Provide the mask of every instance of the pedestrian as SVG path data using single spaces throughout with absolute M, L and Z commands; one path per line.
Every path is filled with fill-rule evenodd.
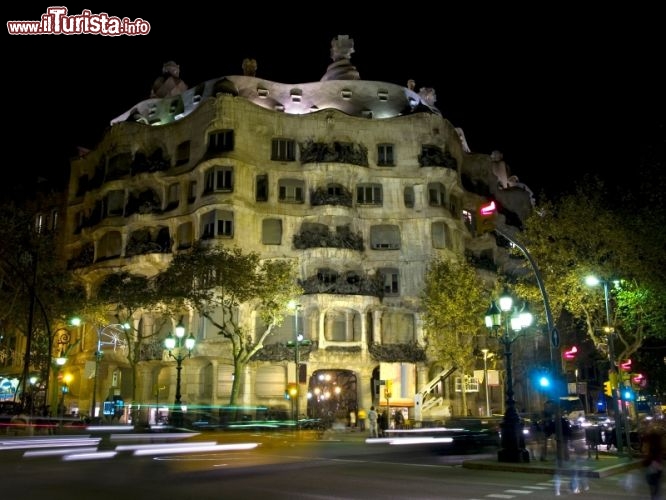
M 403 413 L 399 410 L 395 410 L 394 417 L 394 427 L 396 430 L 403 429 L 404 423 L 404 418 Z
M 646 481 L 649 487 L 651 500 L 660 500 L 660 490 L 661 478 L 663 474 L 663 456 L 664 450 L 662 433 L 654 429 L 650 429 L 645 435 L 643 439 L 645 447 L 645 455 L 642 463 L 645 468 L 645 473 Z
M 368 412 L 367 416 L 369 424 L 370 437 L 378 438 L 378 414 L 376 411 L 374 406 L 372 406 Z
M 361 431 L 365 431 L 366 425 L 367 414 L 365 410 L 362 408 L 358 410 L 357 418 L 358 416 L 358 423 Z
M 379 415 L 378 421 L 379 423 L 379 433 L 381 437 L 386 437 L 387 435 L 387 431 L 389 427 L 389 423 L 388 410 L 386 411 L 382 411 Z
M 589 483 L 586 470 L 585 463 L 586 448 L 583 442 L 577 441 L 573 444 L 575 456 L 574 469 L 570 484 L 570 489 L 572 493 L 577 494 L 589 490 Z
M 356 426 L 356 418 L 357 420 L 356 412 L 353 410 L 351 410 L 349 414 L 349 424 L 351 429 L 353 430 Z

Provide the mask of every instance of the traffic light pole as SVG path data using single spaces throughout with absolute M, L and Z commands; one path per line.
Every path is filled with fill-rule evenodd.
M 613 340 L 614 334 L 613 330 L 610 325 L 610 309 L 609 298 L 608 281 L 604 279 L 603 283 L 606 318 L 606 323 L 608 330 L 608 351 L 610 368 L 609 369 L 609 379 L 611 382 L 611 387 L 614 392 L 613 403 L 613 408 L 615 415 L 616 446 L 618 454 L 622 453 L 623 445 L 622 429 L 623 425 L 623 406 L 621 398 L 620 381 L 619 372 L 615 360 L 614 344 Z M 615 387 L 613 387 L 613 380 L 615 383 Z
M 559 334 L 554 324 L 548 296 L 539 268 L 531 255 L 525 246 L 502 229 L 495 228 L 495 232 L 505 238 L 517 247 L 527 259 L 534 273 L 543 300 L 548 332 L 550 339 L 550 360 L 551 370 L 554 379 L 558 381 L 555 385 L 556 389 L 555 400 L 559 402 L 559 398 L 558 387 L 561 392 L 561 382 L 562 378 L 559 363 L 555 359 L 554 350 L 560 351 Z M 556 454 L 558 467 L 562 465 L 565 450 L 564 448 L 561 412 L 560 404 L 556 404 L 555 424 L 556 442 Z

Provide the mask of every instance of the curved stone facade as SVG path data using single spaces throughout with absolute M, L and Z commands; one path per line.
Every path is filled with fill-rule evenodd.
M 353 401 L 359 408 L 386 403 L 378 386 L 382 370 L 390 370 L 395 381 L 392 405 L 410 408 L 417 388 L 427 380 L 429 365 L 425 357 L 419 303 L 426 267 L 433 257 L 463 259 L 470 221 L 462 214 L 470 198 L 462 187 L 461 170 L 465 155 L 458 131 L 427 100 L 409 88 L 381 82 L 330 79 L 298 85 L 281 84 L 250 76 L 228 76 L 199 85 L 175 96 L 141 102 L 116 119 L 94 150 L 72 162 L 66 225 L 68 262 L 86 279 L 92 291 L 107 274 L 121 270 L 151 276 L 166 266 L 174 253 L 190 247 L 196 240 L 213 239 L 273 258 L 296 260 L 302 282 L 308 284 L 298 320 L 312 346 L 302 353 L 306 383 L 317 370 L 352 370 L 359 382 Z M 183 366 L 183 400 L 190 404 L 212 405 L 227 404 L 232 370 L 225 344 L 209 326 L 192 317 L 188 328 L 197 334 L 197 347 Z M 293 359 L 270 359 L 271 346 L 246 368 L 243 405 L 285 406 L 284 387 L 296 378 Z M 141 404 L 153 403 L 157 392 L 160 401 L 173 401 L 175 372 L 168 359 L 144 361 L 138 384 Z M 125 382 L 111 379 L 111 370 L 100 370 L 100 394 L 128 391 Z M 296 320 L 288 318 L 272 338 L 276 346 L 293 339 Z M 252 333 L 259 327 L 254 311 L 241 307 L 239 321 Z M 373 346 L 409 346 L 409 350 L 374 350 Z M 78 362 L 84 363 L 94 344 L 87 342 Z M 393 358 L 379 359 L 376 352 L 394 352 Z M 81 398 L 90 397 L 90 387 L 80 387 Z M 305 393 L 301 393 L 300 409 L 308 408 Z M 128 378 L 128 367 L 119 366 L 124 378 Z

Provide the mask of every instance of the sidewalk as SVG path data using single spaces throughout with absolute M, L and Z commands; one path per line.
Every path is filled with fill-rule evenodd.
M 558 474 L 569 476 L 577 475 L 586 477 L 601 478 L 635 469 L 641 467 L 641 458 L 619 457 L 613 454 L 600 452 L 597 459 L 593 453 L 591 458 L 586 457 L 576 460 L 564 461 L 559 469 L 554 458 L 548 458 L 544 460 L 536 459 L 526 463 L 508 463 L 495 460 L 471 460 L 463 461 L 463 468 L 487 470 L 500 470 L 514 472 L 522 472 L 548 474 Z

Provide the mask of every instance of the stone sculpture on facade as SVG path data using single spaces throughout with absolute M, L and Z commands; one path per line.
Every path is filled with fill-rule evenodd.
M 533 193 L 528 186 L 521 182 L 520 182 L 518 177 L 514 175 L 510 175 L 510 170 L 503 158 L 503 154 L 499 151 L 495 150 L 490 154 L 492 172 L 497 178 L 498 184 L 498 188 L 503 190 L 513 188 L 519 188 L 527 191 L 530 196 L 530 201 L 533 207 L 535 204 Z
M 150 98 L 161 98 L 178 95 L 187 90 L 187 86 L 184 81 L 180 79 L 180 66 L 173 61 L 168 61 L 163 66 L 162 75 L 155 80 L 151 89 Z
M 242 63 L 243 75 L 246 76 L 252 76 L 252 77 L 256 76 L 257 66 L 257 62 L 255 59 L 245 58 Z
M 351 53 L 354 53 L 354 41 L 347 35 L 339 35 L 331 41 L 331 57 L 334 62 L 328 66 L 326 74 L 322 77 L 321 81 L 336 80 L 360 80 L 360 75 L 356 68 L 350 62 Z

